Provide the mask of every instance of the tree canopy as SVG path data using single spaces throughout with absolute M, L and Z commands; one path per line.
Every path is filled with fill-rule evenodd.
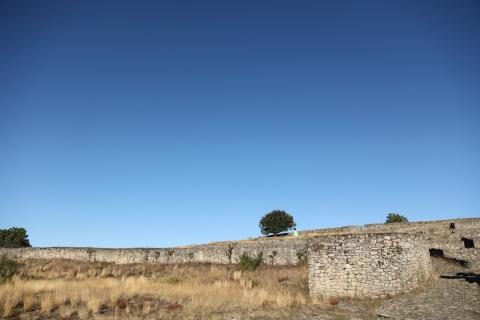
M 261 230 L 261 233 L 265 235 L 272 234 L 276 235 L 281 232 L 287 231 L 295 227 L 296 225 L 292 216 L 286 212 L 282 210 L 274 210 L 262 217 L 260 221 L 259 226 Z
M 0 229 L 0 247 L 11 248 L 29 247 L 31 246 L 29 242 L 27 232 L 24 228 L 13 227 L 8 229 Z
M 404 216 L 397 213 L 390 213 L 387 215 L 386 222 L 387 223 L 395 223 L 404 222 L 408 222 L 408 219 Z

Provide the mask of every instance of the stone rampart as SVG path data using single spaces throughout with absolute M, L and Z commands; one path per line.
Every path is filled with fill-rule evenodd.
M 237 263 L 240 257 L 244 252 L 251 256 L 263 253 L 264 263 L 275 265 L 293 265 L 297 263 L 300 255 L 306 251 L 306 240 L 300 239 L 287 241 L 281 240 L 262 241 L 250 243 L 233 243 L 203 245 L 180 248 L 168 248 L 164 249 L 146 248 L 119 249 L 89 248 L 24 248 L 12 249 L 0 248 L 0 255 L 5 255 L 12 258 L 19 259 L 68 259 L 86 261 L 110 262 L 119 264 L 138 263 L 162 263 L 166 264 L 185 263 L 205 263 L 224 264 Z
M 253 256 L 263 252 L 264 263 L 272 265 L 295 265 L 307 255 L 308 259 L 309 287 L 312 295 L 362 297 L 377 298 L 410 290 L 429 277 L 431 269 L 429 249 L 445 258 L 458 260 L 468 266 L 468 271 L 480 272 L 480 218 L 437 221 L 352 226 L 303 232 L 301 239 L 289 236 L 274 238 L 262 238 L 246 241 L 216 243 L 186 247 L 157 249 L 153 248 L 114 249 L 92 248 L 28 248 L 10 249 L 0 248 L 0 254 L 16 259 L 67 259 L 96 262 L 107 262 L 120 264 L 137 263 L 159 263 L 166 264 L 189 263 L 204 263 L 225 264 L 238 263 L 240 256 L 244 253 Z
M 317 236 L 322 235 L 349 234 L 382 233 L 405 233 L 421 235 L 425 239 L 429 249 L 435 249 L 440 251 L 444 258 L 448 258 L 458 260 L 465 263 L 469 272 L 480 273 L 480 218 L 465 218 L 461 219 L 457 219 L 401 223 L 381 224 L 370 224 L 362 226 L 351 226 L 336 228 L 307 231 L 307 235 L 312 234 Z
M 464 263 L 470 272 L 474 272 L 476 273 L 480 272 L 480 233 L 472 232 L 470 229 L 470 232 L 466 231 L 457 231 L 449 233 L 446 233 L 440 236 L 430 235 L 426 236 L 426 239 L 429 249 L 438 251 L 433 255 L 441 254 L 442 257 L 454 259 Z
M 393 223 L 387 224 L 383 223 L 375 224 L 368 224 L 361 226 L 349 226 L 311 230 L 304 231 L 303 233 L 307 235 L 310 234 L 320 235 L 345 234 L 368 233 L 383 233 L 392 232 L 396 233 L 400 232 L 409 233 L 437 233 L 450 230 L 450 226 L 453 225 L 456 230 L 480 230 L 480 218 L 464 218 L 460 219 L 441 220 L 429 221 L 424 221 L 400 223 Z
M 392 295 L 412 290 L 431 276 L 431 262 L 427 245 L 423 239 L 415 235 L 400 233 L 375 233 L 373 234 L 356 234 L 319 237 L 311 241 L 308 250 L 308 280 L 310 292 L 312 296 L 335 297 L 382 298 L 388 295 Z

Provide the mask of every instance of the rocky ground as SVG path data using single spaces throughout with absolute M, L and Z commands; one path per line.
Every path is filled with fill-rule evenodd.
M 480 275 L 476 274 L 470 273 L 462 267 L 445 262 L 440 259 L 433 259 L 439 278 L 427 285 L 423 288 L 411 293 L 385 301 L 375 312 L 381 317 L 400 320 L 415 319 L 427 319 L 436 320 L 445 319 L 480 320 Z

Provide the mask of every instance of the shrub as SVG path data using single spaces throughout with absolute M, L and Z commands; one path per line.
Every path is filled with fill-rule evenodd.
M 248 271 L 252 272 L 254 271 L 262 264 L 263 260 L 263 252 L 258 253 L 256 257 L 252 257 L 248 255 L 248 254 L 244 252 L 240 257 L 239 264 L 240 269 L 244 271 Z
M 304 249 L 296 252 L 298 260 L 298 265 L 307 265 L 308 263 L 308 261 L 306 249 Z
M 269 256 L 272 266 L 274 264 L 274 260 L 276 256 L 278 253 L 276 250 L 273 250 Z
M 296 225 L 292 216 L 286 212 L 282 210 L 274 210 L 262 217 L 260 221 L 259 226 L 261 230 L 261 233 L 265 235 L 272 234 L 275 236 L 280 232 L 287 231 L 295 227 Z
M 31 246 L 29 242 L 27 233 L 24 228 L 13 227 L 8 229 L 0 229 L 0 247 L 10 248 L 29 247 Z
M 18 264 L 14 261 L 9 259 L 4 256 L 3 255 L 0 259 L 0 283 L 2 283 L 6 281 L 11 279 L 11 277 L 17 273 L 18 268 Z
M 397 213 L 389 213 L 387 216 L 385 224 L 386 223 L 395 223 L 404 222 L 408 222 L 408 219 L 404 216 Z

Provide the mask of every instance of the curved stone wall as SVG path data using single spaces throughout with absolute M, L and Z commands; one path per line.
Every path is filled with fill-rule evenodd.
M 382 298 L 388 295 L 393 295 L 413 289 L 430 277 L 432 268 L 428 249 L 424 241 L 415 235 L 399 233 L 387 233 L 377 234 L 359 234 L 319 237 L 308 246 L 308 276 L 310 293 L 314 296 L 335 297 Z

